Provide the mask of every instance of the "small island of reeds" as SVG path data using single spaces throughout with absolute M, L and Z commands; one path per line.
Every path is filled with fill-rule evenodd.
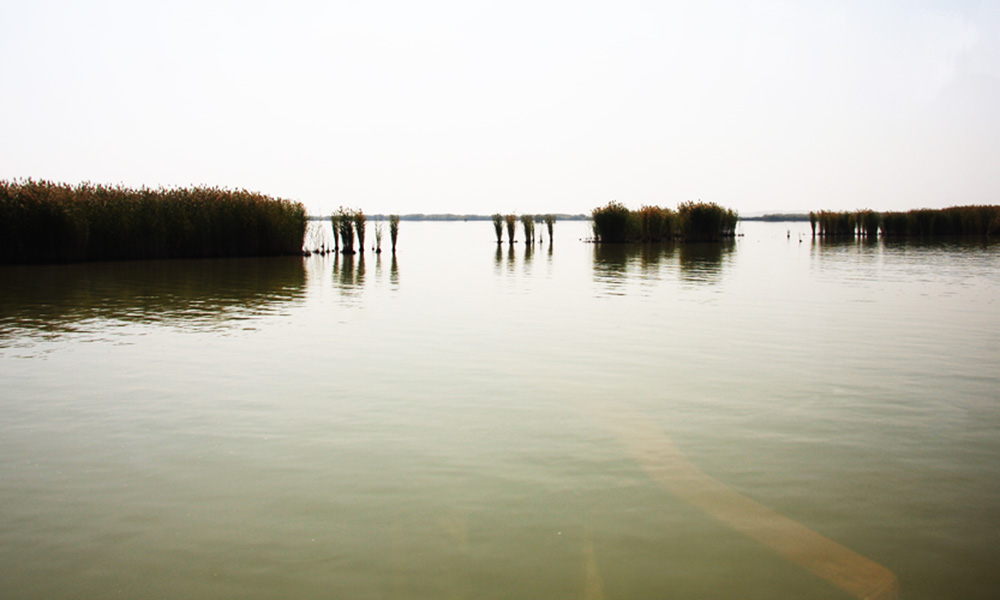
M 1000 234 L 1000 205 L 974 205 L 970 206 L 958 206 L 941 209 L 919 209 L 907 211 L 878 212 L 870 210 L 846 211 L 828 211 L 810 212 L 809 217 L 813 236 L 849 238 L 859 237 L 874 239 L 880 234 L 884 237 L 990 236 Z
M 681 241 L 716 241 L 734 237 L 739 214 L 734 210 L 722 207 L 714 203 L 702 202 L 687 202 L 680 204 L 676 210 L 654 206 L 644 206 L 638 210 L 630 210 L 622 203 L 614 201 L 602 207 L 594 209 L 592 213 L 594 238 L 596 242 L 607 243 Z
M 243 190 L 231 190 L 211 187 L 140 189 L 84 183 L 73 185 L 29 180 L 0 181 L 0 263 L 40 263 L 109 260 L 222 257 L 299 254 L 301 250 L 307 224 L 306 210 L 302 204 Z

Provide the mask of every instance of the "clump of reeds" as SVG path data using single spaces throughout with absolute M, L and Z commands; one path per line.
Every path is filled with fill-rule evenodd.
M 735 236 L 738 214 L 735 210 L 724 208 L 716 204 L 698 201 L 682 203 L 676 211 L 656 206 L 643 206 L 639 211 L 631 211 L 619 202 L 611 202 L 603 207 L 595 209 L 592 213 L 595 240 L 602 242 L 654 242 L 671 241 L 678 237 L 686 241 L 714 241 Z
M 677 213 L 669 209 L 648 205 L 640 208 L 638 215 L 641 242 L 654 242 L 673 239 L 677 234 L 677 226 L 679 221 Z
M 393 254 L 395 254 L 397 243 L 400 217 L 394 214 L 389 216 L 390 222 L 390 234 L 392 250 Z
M 376 254 L 380 254 L 382 252 L 381 248 L 381 244 L 383 236 L 384 224 L 382 221 L 377 221 L 374 225 L 374 230 L 376 242 L 376 246 L 375 250 Z
M 835 236 L 852 238 L 857 235 L 875 239 L 880 230 L 883 236 L 892 237 L 964 236 L 975 235 L 989 236 L 1000 233 L 1000 206 L 990 205 L 960 206 L 939 209 L 918 209 L 907 211 L 878 212 L 866 209 L 853 212 L 840 212 L 824 211 L 809 213 L 815 236 L 817 224 L 819 235 L 825 237 Z
M 525 236 L 525 244 L 532 244 L 534 241 L 534 218 L 530 215 L 522 215 L 521 220 Z
M 335 245 L 334 250 L 335 253 L 339 253 L 340 245 L 340 224 L 342 217 L 339 211 L 331 214 L 330 219 L 334 242 Z
M 514 243 L 514 237 L 517 219 L 516 215 L 512 214 L 509 214 L 504 217 L 507 230 L 509 243 L 512 244 Z
M 819 235 L 822 237 L 846 237 L 853 238 L 856 232 L 857 220 L 857 213 L 846 211 L 837 212 L 831 211 L 820 211 L 817 215 L 817 221 L 819 228 Z
M 359 251 L 364 252 L 366 225 L 367 218 L 361 209 L 358 209 L 353 212 L 353 222 L 359 246 Z
M 502 236 L 503 232 L 504 218 L 502 214 L 496 213 L 492 217 L 496 237 L 498 245 L 502 243 Z
M 715 203 L 707 202 L 689 202 L 679 204 L 678 211 L 681 232 L 683 239 L 687 241 L 716 241 L 721 239 L 734 237 L 738 220 L 738 214 L 735 210 L 724 208 Z
M 856 221 L 858 230 L 858 234 L 872 240 L 877 238 L 881 222 L 881 214 L 872 210 L 865 209 L 857 212 L 856 217 Z
M 341 247 L 341 252 L 346 255 L 354 254 L 354 215 L 352 210 L 341 207 L 338 211 L 338 215 L 337 222 L 340 235 Z
M 811 211 L 809 214 L 809 219 L 813 238 L 817 233 L 817 226 L 818 218 L 815 212 Z
M 613 201 L 602 207 L 596 208 L 592 211 L 593 229 L 595 240 L 604 243 L 620 243 L 628 241 L 635 241 L 635 233 L 638 229 L 636 218 L 631 211 L 620 202 Z
M 0 182 L 0 262 L 64 262 L 68 261 L 211 257 L 284 254 L 301 253 L 307 226 L 307 216 L 303 205 L 244 190 L 231 190 L 213 187 L 140 189 L 84 183 L 75 186 L 29 179 Z
M 556 220 L 555 215 L 551 214 L 546 214 L 544 217 L 548 233 L 549 238 L 549 242 L 551 245 L 553 238 L 554 224 Z

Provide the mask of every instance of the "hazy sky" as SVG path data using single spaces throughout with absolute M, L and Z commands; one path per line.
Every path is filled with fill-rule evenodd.
M 155 187 L 205 184 L 253 190 L 304 202 L 312 213 L 324 214 L 342 204 L 376 212 L 584 212 L 615 199 L 634 207 L 701 199 L 736 208 L 743 213 L 821 209 L 895 209 L 1000 202 L 1000 1 L 655 2 L 382 1 L 22 1 L 0 0 L 0 179 L 33 177 L 71 183 L 86 181 Z

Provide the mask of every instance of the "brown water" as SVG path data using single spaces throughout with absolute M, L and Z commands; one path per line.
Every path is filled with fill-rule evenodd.
M 557 223 L 554 245 L 495 247 L 491 223 L 402 223 L 398 255 L 97 264 L 0 269 L 0 598 L 892 598 L 992 597 L 1000 586 L 1000 393 L 1000 245 L 976 243 L 816 243 L 800 225 L 745 223 L 742 238 L 725 246 L 596 246 L 582 242 L 588 223 Z

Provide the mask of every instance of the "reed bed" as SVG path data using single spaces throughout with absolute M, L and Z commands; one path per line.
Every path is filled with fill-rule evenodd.
M 930 209 L 921 209 L 904 212 L 887 212 L 882 214 L 881 228 L 883 235 L 888 237 L 921 236 L 989 236 L 1000 234 L 1000 205 L 971 205 L 969 206 L 956 206 L 938 210 Z
M 988 236 L 1000 233 L 1000 206 L 989 205 L 951 207 L 942 209 L 920 209 L 905 211 L 878 212 L 869 210 L 835 212 L 831 211 L 810 212 L 810 219 L 814 236 L 852 238 L 857 236 L 875 239 L 879 232 L 886 237 L 972 236 Z
M 877 238 L 879 229 L 882 221 L 882 215 L 875 211 L 866 209 L 857 212 L 856 217 L 858 235 L 873 240 Z
M 47 181 L 28 180 L 0 181 L 0 263 L 33 263 L 166 258 L 188 258 L 296 254 L 301 252 L 307 225 L 307 217 L 304 205 L 244 190 L 231 190 L 214 187 L 139 189 L 83 183 L 75 186 Z
M 696 202 L 681 203 L 676 211 L 656 206 L 643 206 L 639 211 L 631 211 L 621 203 L 615 201 L 596 209 L 592 213 L 595 241 L 610 243 L 633 242 L 658 242 L 679 239 L 686 241 L 716 241 L 734 236 L 739 213 L 731 209 L 724 208 L 714 203 Z
M 834 211 L 821 211 L 817 213 L 810 213 L 815 215 L 815 219 L 818 226 L 818 235 L 822 237 L 845 237 L 852 238 L 856 235 L 857 223 L 858 223 L 857 212 L 845 211 L 838 212 Z

